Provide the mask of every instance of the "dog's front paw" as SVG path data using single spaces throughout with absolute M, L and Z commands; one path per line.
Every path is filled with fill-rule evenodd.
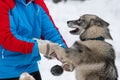
M 67 63 L 64 63 L 63 66 L 62 66 L 65 71 L 69 71 L 72 72 L 73 71 L 75 67 L 71 64 Z

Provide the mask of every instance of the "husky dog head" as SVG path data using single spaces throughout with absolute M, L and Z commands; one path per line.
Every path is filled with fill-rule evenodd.
M 109 25 L 109 23 L 108 23 L 102 19 L 96 16 L 97 15 L 88 14 L 84 14 L 86 15 L 82 15 L 79 19 L 75 20 L 73 20 L 67 21 L 67 25 L 71 28 L 75 28 L 75 30 L 71 30 L 70 33 L 72 34 L 74 34 L 77 35 L 75 34 L 80 35 L 80 33 L 89 27 L 93 25 L 95 25 L 103 27 L 108 27 Z

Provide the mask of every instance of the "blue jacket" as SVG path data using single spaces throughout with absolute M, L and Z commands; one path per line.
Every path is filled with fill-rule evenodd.
M 45 39 L 45 40 L 49 40 L 56 43 L 62 44 L 62 47 L 66 48 L 66 45 L 57 28 L 54 24 L 47 8 L 43 0 L 28 0 L 26 5 L 25 1 L 27 0 L 0 0 L 0 79 L 5 78 L 19 77 L 19 75 L 23 72 L 27 72 L 31 73 L 32 72 L 38 71 L 38 68 L 37 61 L 41 59 L 38 52 L 38 46 L 37 42 L 32 38 L 38 38 L 40 39 L 41 37 Z

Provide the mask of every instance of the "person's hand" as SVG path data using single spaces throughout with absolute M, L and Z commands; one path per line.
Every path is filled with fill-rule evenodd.
M 44 56 L 51 59 L 50 55 L 54 56 L 51 54 L 54 53 L 54 48 L 52 47 L 60 46 L 58 44 L 50 42 L 51 41 L 45 40 L 40 40 L 36 41 L 38 42 L 39 53 L 43 54 Z

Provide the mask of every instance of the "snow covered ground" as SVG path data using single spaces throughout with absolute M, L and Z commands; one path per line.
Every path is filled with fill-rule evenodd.
M 76 0 L 74 1 L 69 1 L 66 3 L 62 2 L 57 4 L 52 3 L 52 1 L 50 0 L 45 0 L 46 3 L 49 9 L 55 23 L 56 24 L 67 43 L 69 47 L 70 46 L 74 43 L 73 42 L 79 39 L 78 36 L 74 36 L 69 33 L 69 29 L 70 30 L 67 26 L 66 22 L 69 20 L 78 19 L 81 15 L 86 14 L 93 14 L 97 15 L 103 19 L 110 23 L 110 24 L 109 28 L 112 36 L 114 40 L 113 41 L 113 45 L 115 49 L 116 53 L 116 63 L 119 74 L 120 77 L 120 30 L 119 32 L 120 28 L 120 0 L 88 0 L 85 2 L 81 2 Z M 62 64 L 59 61 L 55 60 L 48 60 L 43 57 L 42 56 L 42 60 L 40 62 L 40 70 L 43 80 L 75 80 L 75 77 L 74 72 L 65 72 L 60 76 L 53 76 L 50 72 L 51 67 L 57 64 Z M 120 80 L 120 78 L 118 79 Z

